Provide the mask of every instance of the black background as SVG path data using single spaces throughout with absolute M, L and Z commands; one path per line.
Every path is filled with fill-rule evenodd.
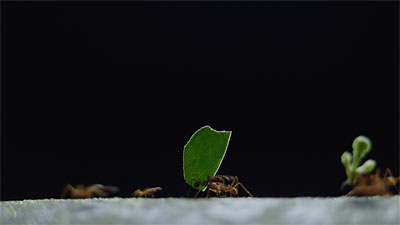
M 344 150 L 351 151 L 352 139 L 361 134 L 371 137 L 374 147 L 367 157 L 375 159 L 381 168 L 390 167 L 398 176 L 399 160 L 399 98 L 398 59 L 399 39 L 398 2 L 218 2 L 121 2 L 117 3 L 107 2 L 2 2 L 2 119 L 1 200 L 58 197 L 65 184 L 88 184 L 98 183 L 116 185 L 121 189 L 117 196 L 127 197 L 137 188 L 161 186 L 165 189 L 158 193 L 159 197 L 186 196 L 188 187 L 183 178 L 183 147 L 196 130 L 207 124 L 215 129 L 233 131 L 229 147 L 219 173 L 238 175 L 243 184 L 257 197 L 293 196 L 337 196 L 341 194 L 339 188 L 346 175 L 339 158 Z

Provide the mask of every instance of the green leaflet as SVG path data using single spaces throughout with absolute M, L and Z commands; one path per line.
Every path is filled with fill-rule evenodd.
M 207 188 L 203 184 L 209 178 L 216 174 L 222 161 L 228 146 L 231 134 L 231 131 L 217 131 L 208 126 L 204 126 L 194 133 L 184 148 L 184 178 L 187 183 L 194 188 L 203 191 Z

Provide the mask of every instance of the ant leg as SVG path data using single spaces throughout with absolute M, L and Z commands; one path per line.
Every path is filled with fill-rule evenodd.
M 393 178 L 393 180 L 391 180 L 392 183 L 397 192 L 400 193 L 400 191 L 396 184 L 400 181 L 400 176 L 396 178 Z M 384 180 L 387 176 L 388 175 L 390 176 L 388 177 L 393 177 L 393 175 L 390 169 L 388 168 L 386 168 L 386 170 L 384 174 Z
M 220 191 L 218 190 L 214 190 L 215 193 L 217 197 L 220 197 Z
M 238 177 L 236 175 L 233 179 L 233 180 L 231 184 L 232 187 L 237 185 L 238 181 Z
M 394 186 L 398 194 L 399 193 L 400 195 L 400 191 L 399 188 L 395 185 Z
M 383 178 L 385 179 L 388 175 L 391 176 L 393 176 L 391 170 L 388 168 L 386 168 Z
M 207 198 L 208 198 L 210 190 L 211 191 L 215 193 L 218 198 L 219 196 L 218 190 L 217 190 L 210 188 L 208 189 Z
M 391 181 L 391 182 L 398 193 L 400 194 L 400 191 L 396 184 L 399 182 L 400 182 L 400 176 L 396 178 L 393 178 Z
M 216 190 L 209 188 L 207 192 L 206 198 L 210 197 L 209 196 L 210 191 L 214 192 L 216 195 L 217 196 L 218 196 L 218 192 Z
M 199 190 L 195 195 L 194 198 L 197 198 L 198 194 L 202 191 Z
M 253 197 L 253 195 L 245 188 L 243 184 L 239 183 L 238 183 L 234 186 L 233 187 L 233 188 L 237 187 L 239 185 L 245 190 L 250 197 Z

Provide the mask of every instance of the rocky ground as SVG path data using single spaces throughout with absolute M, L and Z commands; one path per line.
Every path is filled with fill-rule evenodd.
M 64 200 L 54 199 L 38 200 L 8 201 L 0 203 L 1 215 L 0 224 L 400 224 L 400 196 L 393 197 L 371 197 L 349 198 L 345 197 L 331 198 L 313 198 L 309 197 L 289 198 L 216 198 L 204 199 L 168 198 L 149 199 L 129 198 L 105 198 L 74 200 Z

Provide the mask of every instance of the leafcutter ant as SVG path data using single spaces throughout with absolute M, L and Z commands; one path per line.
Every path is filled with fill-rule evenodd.
M 400 177 L 393 177 L 392 172 L 387 168 L 385 172 L 383 177 L 381 177 L 380 171 L 381 170 L 377 169 L 375 174 L 371 174 L 365 175 L 359 178 L 359 180 L 353 188 L 346 196 L 360 196 L 393 195 L 394 190 L 398 194 L 400 193 L 399 189 L 396 184 L 400 181 Z
M 61 194 L 61 198 L 62 198 L 66 197 L 68 193 L 71 198 L 91 198 L 97 196 L 101 197 L 105 197 L 109 195 L 109 193 L 115 193 L 118 191 L 118 187 L 114 186 L 105 186 L 101 184 L 96 184 L 86 187 L 82 184 L 76 185 L 76 187 L 71 186 L 73 185 L 67 184 L 63 190 Z
M 146 188 L 142 191 L 143 190 L 137 189 L 132 195 L 132 196 L 137 197 L 145 197 L 149 196 L 154 197 L 154 193 L 157 191 L 159 191 L 163 189 L 160 187 L 154 187 L 152 188 Z
M 206 198 L 208 198 L 211 191 L 215 193 L 217 197 L 226 197 L 226 196 L 228 192 L 231 198 L 234 195 L 238 195 L 238 186 L 240 185 L 247 193 L 250 197 L 253 197 L 251 193 L 244 187 L 244 185 L 239 182 L 237 176 L 225 175 L 218 175 L 218 174 L 201 183 L 200 181 L 199 185 L 201 184 L 208 187 Z M 198 191 L 195 196 L 196 199 L 197 197 L 200 192 L 201 191 Z M 233 182 L 229 184 L 225 184 L 225 181 L 229 182 Z

